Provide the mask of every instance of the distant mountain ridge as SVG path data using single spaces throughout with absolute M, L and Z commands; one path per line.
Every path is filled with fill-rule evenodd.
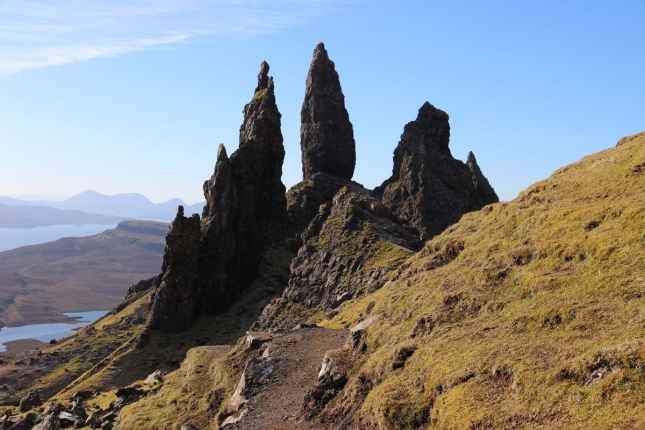
M 62 201 L 49 201 L 45 200 L 33 201 L 22 200 L 11 197 L 0 197 L 0 205 L 15 207 L 29 207 L 50 208 L 68 211 L 81 211 L 87 214 L 119 218 L 108 223 L 130 218 L 166 221 L 173 219 L 179 205 L 183 205 L 187 214 L 201 213 L 203 206 L 202 202 L 192 205 L 188 205 L 178 198 L 159 203 L 154 203 L 145 196 L 137 193 L 127 193 L 108 195 L 91 190 L 87 190 Z M 51 223 L 38 225 L 51 225 Z
M 85 212 L 77 210 L 67 210 L 44 206 L 22 205 L 9 205 L 0 203 L 0 228 L 30 228 L 44 226 L 72 224 L 77 225 L 97 224 L 102 225 L 113 225 L 124 219 L 123 217 L 112 216 Z

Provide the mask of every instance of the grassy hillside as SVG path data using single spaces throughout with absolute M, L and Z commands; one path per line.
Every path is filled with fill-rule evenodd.
M 372 315 L 376 320 L 368 329 L 368 353 L 353 369 L 353 377 L 343 396 L 328 407 L 327 416 L 334 417 L 358 407 L 354 420 L 367 428 L 408 429 L 645 429 L 645 198 L 645 133 L 622 140 L 618 146 L 556 171 L 550 179 L 534 184 L 511 202 L 492 205 L 463 217 L 461 221 L 425 245 L 424 249 L 406 262 L 385 288 L 345 306 L 337 317 L 322 324 L 334 328 L 347 328 Z M 392 370 L 393 356 L 403 347 L 417 348 L 401 369 Z
M 345 302 L 334 317 L 319 322 L 325 328 L 347 331 L 359 323 L 366 328 L 366 349 L 343 350 L 342 368 L 347 370 L 348 382 L 311 423 L 298 420 L 304 414 L 298 399 L 290 403 L 290 429 L 544 429 L 597 429 L 632 430 L 645 428 L 645 143 L 645 134 L 624 138 L 618 146 L 556 171 L 553 176 L 528 188 L 511 202 L 491 205 L 466 216 L 409 257 L 384 251 L 370 254 L 365 267 L 386 263 L 393 268 L 384 287 L 361 298 Z M 67 403 L 76 390 L 89 389 L 97 392 L 87 406 L 107 410 L 118 387 L 133 384 L 147 393 L 121 411 L 117 429 L 179 429 L 185 422 L 194 422 L 201 428 L 214 428 L 218 413 L 225 408 L 250 354 L 242 336 L 285 281 L 291 255 L 285 250 L 268 254 L 266 274 L 226 314 L 201 319 L 190 331 L 173 335 L 151 332 L 141 343 L 144 319 L 150 302 L 150 291 L 78 334 L 25 360 L 12 361 L 0 369 L 0 381 L 10 382 L 15 392 L 6 394 L 7 402 L 35 389 Z M 279 383 L 295 375 L 282 373 L 261 389 L 265 398 L 280 399 Z M 288 331 L 302 351 L 311 349 L 316 339 Z M 151 386 L 142 380 L 156 368 L 166 373 L 161 383 Z M 297 373 L 315 364 L 298 355 Z M 309 387 L 302 381 L 297 387 L 304 391 L 317 383 L 313 376 Z M 266 411 L 251 411 L 248 419 L 256 419 Z M 275 363 L 286 363 L 282 356 Z
M 15 325 L 66 320 L 61 312 L 95 309 L 109 309 L 119 304 L 128 286 L 139 280 L 150 277 L 157 273 L 161 264 L 167 225 L 162 223 L 142 221 L 124 221 L 115 228 L 93 236 L 78 238 L 65 238 L 52 242 L 20 248 L 0 253 L 0 321 L 7 325 Z

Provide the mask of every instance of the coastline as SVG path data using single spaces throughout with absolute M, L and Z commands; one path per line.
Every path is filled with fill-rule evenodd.
M 2 345 L 7 349 L 4 351 L 0 351 L 0 356 L 14 356 L 30 350 L 38 350 L 50 344 L 34 339 L 19 339 L 21 340 L 8 341 Z

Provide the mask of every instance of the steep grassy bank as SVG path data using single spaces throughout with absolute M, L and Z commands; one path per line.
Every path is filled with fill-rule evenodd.
M 461 221 L 425 245 L 424 249 L 405 263 L 394 280 L 375 293 L 344 306 L 339 316 L 322 324 L 334 328 L 350 327 L 370 315 L 377 319 L 368 329 L 368 353 L 354 368 L 349 388 L 326 409 L 327 418 L 337 417 L 359 404 L 353 425 L 392 429 L 432 428 L 437 429 L 590 429 L 636 429 L 645 427 L 645 159 L 645 134 L 624 139 L 618 146 L 556 171 L 553 176 L 530 187 L 512 202 L 492 205 L 463 217 Z M 414 350 L 402 369 L 392 370 L 393 358 L 404 346 Z

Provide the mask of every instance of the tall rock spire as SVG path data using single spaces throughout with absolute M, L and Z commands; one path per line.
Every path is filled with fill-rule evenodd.
M 229 158 L 223 145 L 219 146 L 214 173 L 203 185 L 206 202 L 201 223 L 198 217 L 188 219 L 183 216 L 183 208 L 179 212 L 168 237 L 161 280 L 156 292 L 149 326 L 166 331 L 181 331 L 187 329 L 199 315 L 216 313 L 226 310 L 257 276 L 259 264 L 265 251 L 283 237 L 286 219 L 286 207 L 285 188 L 281 181 L 284 152 L 280 113 L 275 102 L 273 79 L 268 75 L 269 65 L 263 61 L 258 78 L 258 83 L 252 99 L 244 108 L 244 119 L 240 129 L 239 147 Z
M 265 249 L 282 238 L 286 216 L 285 188 L 281 181 L 283 160 L 285 155 L 281 130 L 281 115 L 276 105 L 273 78 L 268 75 L 269 65 L 264 60 L 260 67 L 257 86 L 251 100 L 244 108 L 244 118 L 240 128 L 239 148 L 228 158 L 224 149 L 220 148 L 214 174 L 204 185 L 206 209 L 202 223 L 202 243 L 200 257 L 200 266 L 202 273 L 203 305 L 207 313 L 218 312 L 225 309 L 250 283 L 256 276 L 260 260 Z
M 303 177 L 307 179 L 317 173 L 323 173 L 349 180 L 353 176 L 356 158 L 352 124 L 349 120 L 339 79 L 334 63 L 329 57 L 323 43 L 319 43 L 315 48 L 306 83 L 306 92 L 301 111 L 301 142 Z

